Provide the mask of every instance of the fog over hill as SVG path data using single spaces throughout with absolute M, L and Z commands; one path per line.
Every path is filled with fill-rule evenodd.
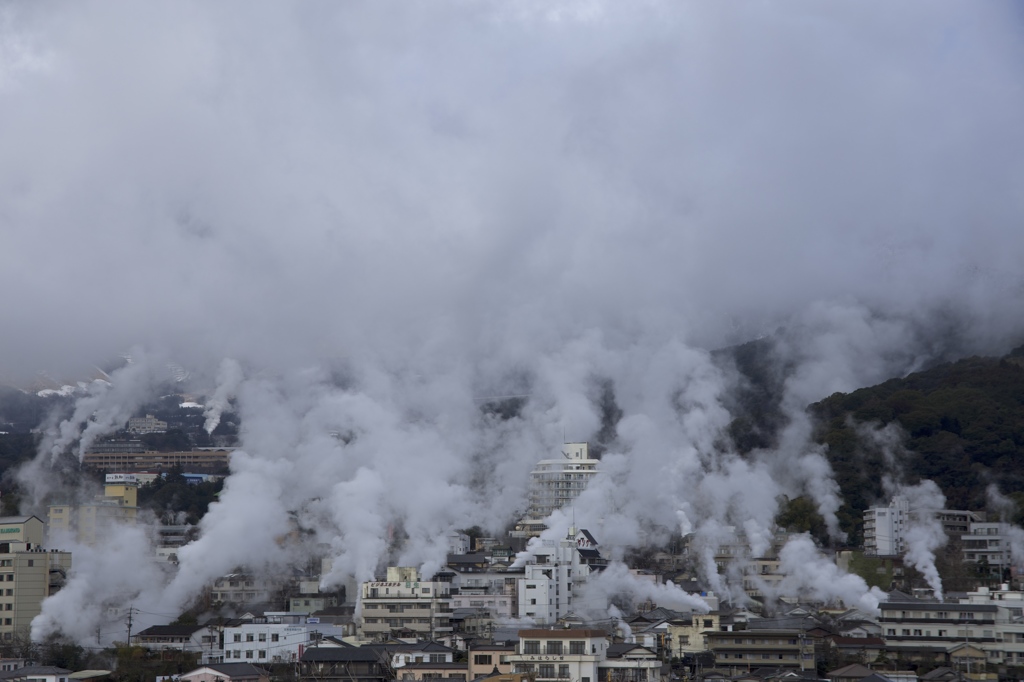
M 740 589 L 709 560 L 715 544 L 740 537 L 754 555 L 763 550 L 780 495 L 810 495 L 838 542 L 838 487 L 803 409 L 811 402 L 966 354 L 1004 354 L 1024 337 L 1024 273 L 1021 15 L 1014 3 L 791 2 L 784 5 L 581 0 L 405 3 L 370 0 L 349 3 L 61 2 L 0 5 L 0 290 L 0 376 L 27 383 L 40 370 L 57 377 L 89 375 L 93 364 L 127 351 L 133 359 L 47 424 L 38 459 L 22 471 L 26 512 L 38 512 L 53 484 L 51 465 L 124 421 L 185 367 L 189 391 L 206 396 L 209 421 L 231 400 L 241 420 L 240 445 L 221 499 L 204 518 L 201 538 L 180 552 L 181 570 L 165 585 L 141 530 L 112 533 L 107 551 L 75 554 L 75 575 L 34 624 L 35 636 L 62 628 L 82 641 L 96 633 L 106 606 L 129 601 L 150 613 L 177 613 L 213 577 L 243 565 L 274 570 L 324 544 L 336 560 L 327 585 L 369 578 L 385 559 L 430 570 L 444 558 L 443 533 L 475 523 L 497 533 L 524 508 L 528 471 L 565 439 L 601 442 L 603 472 L 575 507 L 576 519 L 615 557 L 631 546 L 694 531 L 712 587 L 739 599 Z M 783 420 L 777 439 L 740 457 L 728 433 L 743 378 L 709 351 L 776 332 Z M 814 569 L 813 548 L 801 543 L 787 555 L 802 566 L 785 589 L 872 606 L 866 586 Z M 310 532 L 302 546 L 277 543 L 295 524 Z M 524 396 L 511 409 L 480 409 L 505 396 Z M 561 536 L 570 522 L 556 512 L 550 533 Z M 393 548 L 386 539 L 397 527 L 409 540 Z

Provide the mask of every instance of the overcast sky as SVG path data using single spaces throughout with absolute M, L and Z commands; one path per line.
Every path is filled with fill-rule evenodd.
M 585 330 L 598 329 L 623 345 L 654 334 L 708 347 L 755 337 L 821 302 L 854 302 L 895 315 L 929 315 L 937 309 L 971 316 L 971 328 L 999 344 L 1021 329 L 1024 169 L 1021 15 L 1012 3 L 858 2 L 731 3 L 559 1 L 398 3 L 377 0 L 345 3 L 41 2 L 0 5 L 0 376 L 68 371 L 140 345 L 163 348 L 187 365 L 212 364 L 229 355 L 264 366 L 303 364 L 324 358 L 508 357 L 556 347 Z
M 150 554 L 144 534 L 116 536 L 99 561 L 82 548 L 72 582 L 46 605 L 33 633 L 73 627 L 82 642 L 104 624 L 105 605 L 143 595 L 148 613 L 178 610 L 215 577 L 241 566 L 279 568 L 314 547 L 335 559 L 325 586 L 370 578 L 388 560 L 433 570 L 444 557 L 444 533 L 476 524 L 496 533 L 523 514 L 529 470 L 566 440 L 590 440 L 605 425 L 615 431 L 600 472 L 572 513 L 613 558 L 635 544 L 690 532 L 713 589 L 742 599 L 742 571 L 720 577 L 712 559 L 719 544 L 745 541 L 751 556 L 763 556 L 781 495 L 808 495 L 840 542 L 836 516 L 842 501 L 823 450 L 813 442 L 803 406 L 830 393 L 875 383 L 955 352 L 1004 352 L 1024 339 L 1024 58 L 1020 5 L 996 2 L 605 2 L 601 0 L 181 2 L 7 2 L 0 9 L 0 377 L 27 382 L 39 371 L 66 378 L 128 350 L 138 362 L 77 403 L 74 417 L 47 430 L 37 461 L 20 473 L 27 513 L 45 500 L 51 457 L 119 426 L 157 391 L 165 357 L 189 369 L 211 403 L 235 397 L 243 432 L 224 491 L 203 522 L 201 539 L 180 551 L 181 569 L 163 592 L 137 564 Z M 772 333 L 782 326 L 780 354 L 792 363 L 782 402 L 789 419 L 776 448 L 739 458 L 724 437 L 733 376 L 711 362 L 706 350 Z M 803 568 L 784 589 L 870 606 L 878 601 L 861 581 L 839 580 L 805 537 L 787 556 Z M 531 395 L 516 420 L 481 416 L 480 397 L 510 393 Z M 607 425 L 601 386 L 610 387 L 622 419 Z M 297 525 L 308 531 L 305 550 L 276 542 Z M 409 533 L 406 546 L 386 546 L 395 528 Z M 554 514 L 551 533 L 563 533 L 570 519 Z

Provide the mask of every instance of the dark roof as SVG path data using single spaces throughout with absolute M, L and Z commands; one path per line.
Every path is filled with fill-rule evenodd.
M 364 647 L 338 647 L 308 648 L 303 651 L 301 662 L 381 662 L 391 660 L 386 648 L 376 647 L 362 646 Z
M 488 557 L 484 554 L 447 554 L 447 564 L 455 564 L 462 563 L 477 564 L 488 563 Z
M 600 553 L 598 549 L 579 548 L 578 551 L 579 555 L 585 558 L 600 558 Z
M 619 658 L 628 653 L 635 650 L 645 651 L 653 655 L 655 653 L 642 645 L 630 643 L 617 643 L 613 644 L 610 644 L 607 649 L 607 658 Z
M 873 673 L 863 678 L 860 682 L 892 682 L 890 679 L 878 673 Z
M 207 627 L 202 625 L 193 624 L 191 625 L 159 625 L 150 627 L 137 633 L 138 637 L 148 636 L 149 637 L 188 637 L 197 631 Z
M 825 677 L 830 678 L 847 678 L 854 677 L 861 679 L 872 674 L 874 671 L 867 667 L 858 663 L 853 663 L 826 673 Z
M 222 663 L 203 666 L 195 670 L 207 668 L 214 670 L 228 677 L 234 678 L 238 677 L 269 676 L 269 673 L 263 669 L 248 663 Z
M 579 533 L 583 534 L 590 543 L 594 545 L 598 544 L 596 540 L 587 529 L 580 529 Z
M 53 666 L 27 666 L 16 670 L 0 672 L 0 679 L 15 679 L 27 677 L 54 676 L 67 676 L 73 671 Z
M 440 669 L 463 670 L 468 670 L 468 662 L 440 662 L 436 663 L 424 662 L 415 662 L 413 663 L 408 663 L 396 669 L 398 670 L 409 669 Z
M 846 647 L 879 647 L 885 645 L 885 640 L 879 637 L 857 637 L 835 636 L 831 639 L 836 645 Z

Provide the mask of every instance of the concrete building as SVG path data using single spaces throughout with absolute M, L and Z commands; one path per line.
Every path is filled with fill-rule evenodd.
M 382 640 L 404 632 L 428 639 L 433 639 L 451 633 L 451 579 L 455 575 L 450 573 L 439 574 L 430 580 L 423 580 L 415 567 L 388 567 L 386 580 L 364 582 L 361 586 L 362 615 L 358 629 L 365 638 Z
M 507 657 L 516 673 L 534 674 L 537 682 L 548 680 L 572 680 L 576 682 L 597 682 L 599 678 L 598 666 L 607 656 L 608 642 L 605 631 L 593 629 L 528 629 L 519 631 L 519 646 L 516 653 Z
M 189 451 L 165 452 L 88 452 L 83 457 L 83 466 L 102 472 L 156 472 L 180 469 L 191 472 L 220 471 L 227 469 L 232 448 L 199 448 Z
M 283 663 L 297 663 L 307 648 L 317 646 L 322 639 L 329 636 L 340 637 L 347 635 L 344 627 L 320 623 L 318 619 L 310 619 L 307 615 L 287 612 L 269 612 L 246 623 L 223 628 L 223 662 L 228 663 L 242 662 L 260 664 Z
M 864 544 L 865 554 L 872 556 L 902 556 L 906 550 L 904 537 L 908 526 L 917 510 L 911 509 L 908 500 L 900 496 L 895 496 L 887 507 L 872 507 L 864 511 Z M 986 520 L 984 513 L 964 510 L 949 510 L 943 509 L 935 512 L 935 517 L 942 525 L 947 536 L 957 541 L 964 533 L 969 532 L 969 524 Z
M 887 601 L 879 605 L 881 612 L 879 621 L 890 657 L 897 656 L 907 660 L 936 664 L 949 663 L 955 656 L 953 651 L 966 644 L 984 651 L 997 641 L 995 633 L 998 608 L 994 603 L 960 603 L 916 601 Z
M 968 532 L 960 536 L 964 560 L 988 567 L 989 574 L 1000 579 L 1009 577 L 1014 564 L 1011 549 L 1013 541 L 1022 539 L 1024 532 L 1008 523 L 994 522 L 974 522 L 969 524 Z
M 138 511 L 137 502 L 138 482 L 133 474 L 112 473 L 106 475 L 104 493 L 95 497 L 90 501 L 79 505 L 61 504 L 50 505 L 48 509 L 48 536 L 52 538 L 73 535 L 81 542 L 87 544 L 94 544 L 105 528 L 113 524 L 121 524 L 132 525 L 136 524 Z
M 735 674 L 759 667 L 788 668 L 815 671 L 814 642 L 803 631 L 791 629 L 761 629 L 729 632 L 706 632 L 708 647 L 715 655 L 716 668 L 730 671 Z
M 533 619 L 537 624 L 546 625 L 555 623 L 558 619 L 572 611 L 573 597 L 578 595 L 590 572 L 603 569 L 606 563 L 600 554 L 593 536 L 587 530 L 580 530 L 570 537 L 559 540 L 536 540 L 537 545 L 531 549 L 533 554 L 524 567 L 524 576 L 518 580 L 519 616 Z
M 165 433 L 168 427 L 167 422 L 157 419 L 152 415 L 147 415 L 144 417 L 134 417 L 129 419 L 127 427 L 127 432 L 135 434 Z
M 42 548 L 44 525 L 36 516 L 0 518 L 0 639 L 11 640 L 16 633 L 27 634 L 32 619 L 40 614 L 42 600 L 60 590 L 71 567 L 71 553 L 59 551 L 47 551 Z
M 509 657 L 514 655 L 517 651 L 516 645 L 500 644 L 478 644 L 470 647 L 467 656 L 469 667 L 469 679 L 474 680 L 492 674 L 496 671 L 500 674 L 511 674 L 513 667 Z
M 570 443 L 562 445 L 561 458 L 541 460 L 531 473 L 531 480 L 527 518 L 539 521 L 544 519 L 554 511 L 570 505 L 586 488 L 590 480 L 597 474 L 598 460 L 589 459 L 588 443 Z
M 211 602 L 218 603 L 251 604 L 271 601 L 278 587 L 276 582 L 266 577 L 261 577 L 243 573 L 233 573 L 221 577 L 215 580 L 210 592 Z

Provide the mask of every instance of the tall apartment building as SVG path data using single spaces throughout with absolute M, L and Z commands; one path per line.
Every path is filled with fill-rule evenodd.
M 597 473 L 598 460 L 589 459 L 588 443 L 570 443 L 562 445 L 561 458 L 541 460 L 531 474 L 531 479 L 528 518 L 542 520 L 556 510 L 561 509 L 572 503 L 586 488 L 589 482 Z
M 573 610 L 573 598 L 578 595 L 593 568 L 605 566 L 605 560 L 601 557 L 595 540 L 587 530 L 581 530 L 569 537 L 559 540 L 542 540 L 539 547 L 533 548 L 533 556 L 524 568 L 524 576 L 518 580 L 519 616 L 529 618 L 541 625 L 550 625 Z
M 452 632 L 451 617 L 451 581 L 438 579 L 452 574 L 440 574 L 429 580 L 423 580 L 415 567 L 388 567 L 386 581 L 372 581 L 361 583 L 362 616 L 360 620 L 360 631 L 365 638 L 386 639 L 403 631 L 429 639 L 434 639 Z
M 47 551 L 42 548 L 44 525 L 36 516 L 0 518 L 0 639 L 11 640 L 15 633 L 27 635 L 32 619 L 40 614 L 42 600 L 60 589 L 71 566 L 71 553 L 59 551 Z
M 103 494 L 95 497 L 89 501 L 80 505 L 64 504 L 49 505 L 48 514 L 49 538 L 58 537 L 62 534 L 73 534 L 83 543 L 94 544 L 105 528 L 112 524 L 123 524 L 134 525 L 137 520 L 137 501 L 138 481 L 133 474 L 107 474 Z
M 895 496 L 887 507 L 871 507 L 864 512 L 864 546 L 866 554 L 876 556 L 899 556 L 905 553 L 905 533 L 916 511 L 910 507 L 908 500 L 900 496 Z M 986 520 L 984 513 L 964 510 L 949 510 L 943 509 L 935 512 L 935 517 L 942 525 L 947 537 L 958 543 L 963 534 L 969 531 L 969 524 Z

